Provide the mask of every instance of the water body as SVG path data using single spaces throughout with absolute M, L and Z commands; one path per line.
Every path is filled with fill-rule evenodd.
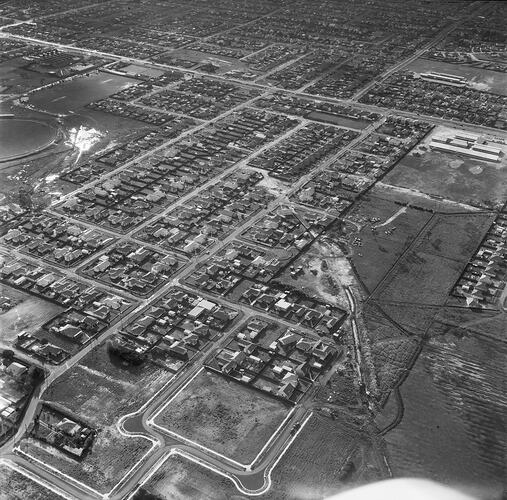
M 49 88 L 46 88 L 34 93 L 30 97 L 30 103 L 38 109 L 57 114 L 65 114 L 83 107 L 93 101 L 104 98 L 138 82 L 134 79 L 112 74 L 99 72 L 99 73 L 70 80 Z
M 0 162 L 7 161 L 33 154 L 44 149 L 53 143 L 57 136 L 57 130 L 46 123 L 28 119 L 10 118 L 0 119 Z

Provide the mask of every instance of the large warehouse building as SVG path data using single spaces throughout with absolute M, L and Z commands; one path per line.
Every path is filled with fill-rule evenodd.
M 465 133 L 460 133 L 452 137 L 448 137 L 436 136 L 431 139 L 430 148 L 441 151 L 457 153 L 485 161 L 500 162 L 500 156 L 502 152 L 500 148 L 490 146 L 479 142 L 479 136 Z

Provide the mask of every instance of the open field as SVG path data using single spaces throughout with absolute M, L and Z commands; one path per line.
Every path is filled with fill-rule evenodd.
M 34 77 L 34 72 L 25 69 L 26 61 L 21 57 L 7 61 L 0 64 L 0 73 L 2 76 L 2 86 L 6 86 L 6 92 L 14 94 L 22 94 L 28 91 L 54 82 L 58 80 L 57 77 L 45 74 L 39 74 Z
M 274 500 L 305 499 L 321 499 L 337 493 L 352 484 L 357 484 L 367 479 L 374 480 L 379 479 L 379 474 L 372 462 L 364 463 L 362 459 L 363 453 L 368 445 L 366 441 L 360 438 L 358 432 L 350 422 L 335 420 L 314 414 L 279 463 L 272 472 L 273 487 L 264 497 Z M 355 470 L 347 477 L 342 476 L 342 467 L 349 461 L 353 463 Z
M 115 359 L 110 358 L 104 343 L 87 355 L 80 363 L 69 370 L 55 381 L 44 394 L 44 399 L 63 406 L 96 426 L 109 425 L 117 421 L 119 417 L 135 410 L 147 400 L 173 376 L 170 372 L 150 363 L 145 363 L 139 366 L 125 366 Z
M 382 312 L 385 305 L 382 303 L 382 308 L 373 302 L 370 302 L 363 307 L 363 317 L 366 328 L 366 334 L 372 343 L 385 340 L 396 339 L 402 335 L 402 331 L 385 316 Z
M 378 305 L 370 301 L 363 310 L 364 323 L 366 327 L 366 334 L 370 342 L 370 348 L 373 364 L 376 384 L 380 397 L 385 396 L 404 379 L 413 362 L 418 354 L 420 341 L 414 337 L 410 337 L 399 327 L 405 325 L 396 325 L 384 314 L 391 315 L 390 305 L 386 304 Z M 419 325 L 417 321 L 408 325 L 415 331 Z M 399 308 L 398 304 L 392 307 Z M 424 333 L 424 328 L 419 333 Z
M 63 500 L 63 497 L 42 486 L 20 473 L 3 464 L 0 464 L 0 500 Z
M 313 111 L 306 116 L 311 120 L 320 121 L 326 123 L 331 123 L 342 127 L 359 130 L 365 129 L 367 127 L 372 123 L 367 120 L 362 120 L 329 113 L 317 111 Z
M 422 335 L 426 333 L 433 320 L 434 316 L 439 312 L 441 306 L 437 305 L 417 304 L 418 303 L 385 302 L 379 301 L 378 305 L 382 308 L 383 313 L 387 315 L 397 326 L 413 334 Z
M 417 248 L 418 251 L 466 263 L 477 249 L 484 235 L 495 218 L 495 214 L 483 214 L 447 215 L 438 215 L 432 220 L 431 224 L 426 230 Z
M 505 154 L 505 147 L 497 143 L 488 143 L 488 145 L 498 147 L 504 150 L 503 155 L 498 163 L 476 159 L 455 153 L 431 150 L 428 145 L 435 135 L 452 135 L 461 131 L 445 127 L 436 127 L 433 132 L 401 160 L 397 164 L 382 180 L 385 184 L 412 189 L 428 194 L 475 206 L 486 207 L 494 207 L 502 204 L 507 194 L 507 158 Z
M 435 215 L 430 224 L 420 236 L 416 244 L 399 262 L 376 291 L 373 296 L 388 316 L 410 330 L 424 333 L 440 307 L 446 304 L 452 288 L 488 229 L 492 219 L 492 214 L 482 214 L 450 215 Z
M 431 217 L 431 213 L 402 206 L 389 201 L 374 197 L 368 196 L 355 205 L 346 218 L 356 225 L 358 230 L 348 234 L 349 246 L 352 251 L 351 260 L 357 275 L 369 291 L 373 290 L 394 264 L 403 252 L 407 248 Z M 360 245 L 353 245 L 356 239 L 360 241 Z
M 0 342 L 11 344 L 16 338 L 18 333 L 24 331 L 33 332 L 56 315 L 64 310 L 62 307 L 40 298 L 32 296 L 0 283 L 0 296 L 4 296 L 12 298 L 17 304 L 11 309 L 3 313 L 0 312 Z
M 210 372 L 202 371 L 183 391 L 178 394 L 155 420 L 157 424 L 228 457 L 246 464 L 254 459 L 288 413 L 288 408 L 279 401 L 265 396 L 259 392 Z
M 400 391 L 405 408 L 402 423 L 386 436 L 388 456 L 392 471 L 397 476 L 415 476 L 429 478 L 454 486 L 459 485 L 477 498 L 500 499 L 502 490 L 501 477 L 505 478 L 506 420 L 507 400 L 503 388 L 506 375 L 505 360 L 507 349 L 504 343 L 474 337 L 458 340 L 453 336 L 430 340 Z
M 458 213 L 478 211 L 482 209 L 477 207 L 473 207 L 469 205 L 448 200 L 444 198 L 437 198 L 413 189 L 385 184 L 381 182 L 377 182 L 370 191 L 370 195 L 374 197 L 406 205 L 408 204 L 413 207 L 418 207 L 424 210 L 442 213 Z
M 465 308 L 444 307 L 440 308 L 434 319 L 441 324 L 440 332 L 452 334 L 458 337 L 467 336 L 483 335 L 487 337 L 501 341 L 505 341 L 505 328 L 507 324 L 507 313 L 482 310 L 474 310 Z
M 449 75 L 465 77 L 468 80 L 471 87 L 476 89 L 502 95 L 507 95 L 507 74 L 500 72 L 477 68 L 463 64 L 455 64 L 429 59 L 419 58 L 408 65 L 405 69 L 416 73 L 433 72 L 444 73 Z
M 375 294 L 376 299 L 381 301 L 410 302 L 416 304 L 444 305 L 451 289 L 470 258 L 478 246 L 493 219 L 492 214 L 483 214 L 449 215 L 436 215 L 426 229 L 420 235 L 415 247 L 399 261 L 387 280 Z
M 409 253 L 397 266 L 395 270 L 381 291 L 376 292 L 375 297 L 384 301 L 405 302 L 438 305 L 444 303 L 460 273 L 463 265 L 447 258 L 414 250 Z

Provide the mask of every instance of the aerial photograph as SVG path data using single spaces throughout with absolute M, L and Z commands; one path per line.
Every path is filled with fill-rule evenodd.
M 0 500 L 507 500 L 507 1 L 465 0 L 0 0 Z

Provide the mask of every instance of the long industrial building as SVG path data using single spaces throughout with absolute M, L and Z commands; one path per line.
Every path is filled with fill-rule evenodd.
M 427 81 L 448 85 L 462 87 L 467 84 L 467 79 L 463 77 L 459 76 L 451 75 L 443 73 L 431 72 L 426 73 L 421 73 L 420 76 L 423 79 Z
M 431 149 L 462 154 L 485 161 L 499 162 L 502 151 L 500 148 L 490 146 L 477 142 L 480 137 L 465 133 L 461 133 L 451 137 L 433 137 L 430 144 Z

